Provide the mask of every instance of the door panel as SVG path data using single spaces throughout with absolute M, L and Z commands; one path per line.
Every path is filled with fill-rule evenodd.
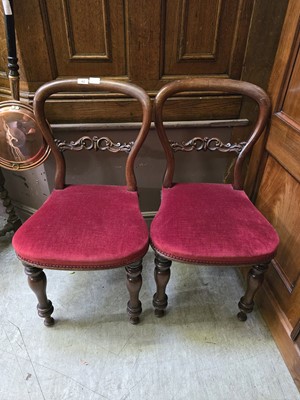
M 282 111 L 295 121 L 299 127 L 300 123 L 300 106 L 299 108 L 300 100 L 299 80 L 300 72 L 300 60 L 299 43 L 298 45 L 298 49 L 295 64 L 293 68 L 285 99 L 284 100 L 282 108 Z
M 280 238 L 280 245 L 276 256 L 266 276 L 265 295 L 260 295 L 260 301 L 264 315 L 293 376 L 297 385 L 300 389 L 300 350 L 299 343 L 300 321 L 300 205 L 300 102 L 300 58 L 299 54 L 300 34 L 300 4 L 298 0 L 290 0 L 272 73 L 269 88 L 273 103 L 273 111 L 268 138 L 266 143 L 265 164 L 257 196 L 256 205 L 276 228 Z
M 299 126 L 292 125 L 286 115 L 282 113 L 278 113 L 272 120 L 270 132 L 266 147 L 269 153 L 276 159 L 300 182 L 299 146 L 300 148 L 300 135 Z
M 165 19 L 163 64 L 162 73 L 164 77 L 175 75 L 221 75 L 237 79 L 240 75 L 243 59 L 243 49 L 245 45 L 253 6 L 253 2 L 246 2 L 233 0 L 168 0 L 163 2 Z
M 44 6 L 46 13 L 44 16 L 49 24 L 53 48 L 53 54 L 55 58 L 52 62 L 56 64 L 58 77 L 75 76 L 101 76 L 105 75 L 112 76 L 122 76 L 126 74 L 125 29 L 125 18 L 122 0 L 116 0 L 112 3 L 107 0 L 53 0 L 50 2 L 44 0 Z
M 289 311 L 289 296 L 293 291 L 298 283 L 300 275 L 299 261 L 300 257 L 300 232 L 299 228 L 300 224 L 300 216 L 299 207 L 292 207 L 299 203 L 300 195 L 300 185 L 273 157 L 269 157 L 266 166 L 263 179 L 256 203 L 258 207 L 273 225 L 276 229 L 280 237 L 280 245 L 275 260 L 274 266 L 280 282 L 279 288 L 275 281 L 271 280 L 270 285 L 282 299 L 281 303 L 287 315 Z

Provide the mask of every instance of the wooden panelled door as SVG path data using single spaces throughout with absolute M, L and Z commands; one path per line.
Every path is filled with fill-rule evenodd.
M 34 93 L 44 82 L 60 78 L 98 76 L 127 81 L 140 85 L 153 97 L 164 84 L 172 80 L 192 76 L 207 76 L 240 79 L 241 78 L 255 1 L 233 0 L 52 0 L 15 1 L 15 16 L 20 60 L 21 94 L 22 99 L 31 101 Z M 47 115 L 52 123 L 129 122 L 139 119 L 140 110 L 131 99 L 110 94 L 110 103 L 102 101 L 108 95 L 87 93 L 83 102 L 76 94 L 68 93 L 55 96 L 48 104 Z M 205 118 L 234 119 L 239 118 L 241 99 L 233 94 L 228 102 L 225 94 L 217 94 L 211 97 L 201 96 L 200 105 L 195 93 L 189 93 L 185 95 L 184 107 L 178 108 L 176 100 L 172 101 L 166 112 L 167 119 L 180 121 Z M 0 89 L 7 84 L 5 78 L 6 60 L 0 57 Z M 124 112 L 124 105 L 130 107 L 130 116 Z M 192 105 L 196 105 L 196 113 L 192 111 Z M 61 102 L 64 102 L 64 111 L 62 112 Z
M 278 345 L 300 390 L 300 45 L 300 0 L 291 0 L 288 9 L 270 82 L 269 89 L 273 104 L 273 111 L 269 133 L 266 145 L 266 153 L 264 170 L 256 201 L 257 206 L 277 230 L 280 237 L 280 244 L 278 253 L 270 269 L 266 275 L 265 291 L 260 300 L 263 313 Z

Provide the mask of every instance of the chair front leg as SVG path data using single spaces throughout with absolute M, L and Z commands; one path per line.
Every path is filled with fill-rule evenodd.
M 45 326 L 51 326 L 54 324 L 54 320 L 51 316 L 54 310 L 52 303 L 47 297 L 46 290 L 47 283 L 47 279 L 45 274 L 42 269 L 27 265 L 24 262 L 25 272 L 28 277 L 28 283 L 30 287 L 35 294 L 38 300 L 37 308 L 39 317 L 44 318 L 44 322 Z
M 166 291 L 166 287 L 169 281 L 170 277 L 170 269 L 172 261 L 168 260 L 157 253 L 155 253 L 155 264 L 156 266 L 154 272 L 154 276 L 157 286 L 157 290 L 153 297 L 153 305 L 155 308 L 155 315 L 158 317 L 162 317 L 168 304 L 168 297 L 165 292 Z
M 264 274 L 268 268 L 268 264 L 262 264 L 258 265 L 252 267 L 248 273 L 247 283 L 247 287 L 245 295 L 241 298 L 238 304 L 240 311 L 237 315 L 238 319 L 242 321 L 247 321 L 247 315 L 245 314 L 252 312 L 254 307 L 254 297 L 256 293 L 261 286 L 263 282 L 264 278 Z
M 130 323 L 134 324 L 138 324 L 140 320 L 139 317 L 142 311 L 142 307 L 139 298 L 139 294 L 142 284 L 142 274 L 141 276 L 142 268 L 142 260 L 125 267 L 127 274 L 127 281 L 126 281 L 128 292 L 129 290 L 130 299 L 127 304 L 127 311 L 129 318 Z

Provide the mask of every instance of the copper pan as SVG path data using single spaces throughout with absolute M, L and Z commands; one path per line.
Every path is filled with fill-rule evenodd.
M 0 167 L 11 170 L 27 170 L 36 167 L 45 161 L 50 153 L 50 149 L 44 140 L 43 136 L 35 119 L 32 107 L 19 101 L 19 77 L 17 60 L 13 10 L 13 0 L 2 0 L 5 22 L 8 56 L 9 79 L 13 100 L 0 102 Z

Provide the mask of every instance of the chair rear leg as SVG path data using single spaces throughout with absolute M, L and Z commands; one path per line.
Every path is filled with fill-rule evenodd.
M 128 292 L 129 290 L 130 299 L 127 304 L 127 311 L 129 318 L 130 323 L 134 324 L 138 324 L 140 320 L 139 317 L 142 311 L 142 307 L 139 298 L 139 294 L 142 284 L 142 274 L 141 276 L 142 268 L 142 260 L 125 267 L 127 274 L 127 281 L 126 281 Z
M 268 268 L 268 264 L 262 264 L 258 265 L 252 267 L 248 273 L 247 283 L 247 287 L 245 295 L 241 298 L 238 304 L 240 311 L 237 315 L 238 319 L 242 321 L 246 321 L 248 319 L 246 314 L 252 312 L 254 307 L 254 297 L 256 293 L 261 286 L 263 282 L 264 278 L 264 274 Z
M 45 274 L 42 269 L 34 267 L 24 264 L 25 272 L 28 277 L 28 283 L 30 287 L 35 294 L 38 300 L 37 308 L 38 314 L 40 317 L 44 318 L 44 326 L 51 326 L 54 324 L 54 320 L 51 316 L 54 310 L 52 303 L 47 297 L 46 290 L 47 283 L 47 279 Z
M 156 266 L 154 272 L 154 276 L 157 286 L 157 290 L 153 297 L 153 305 L 155 309 L 155 315 L 158 317 L 162 317 L 168 304 L 168 297 L 165 292 L 166 291 L 166 287 L 169 281 L 170 277 L 170 268 L 172 263 L 173 262 L 169 260 L 156 253 L 155 254 L 155 264 Z

